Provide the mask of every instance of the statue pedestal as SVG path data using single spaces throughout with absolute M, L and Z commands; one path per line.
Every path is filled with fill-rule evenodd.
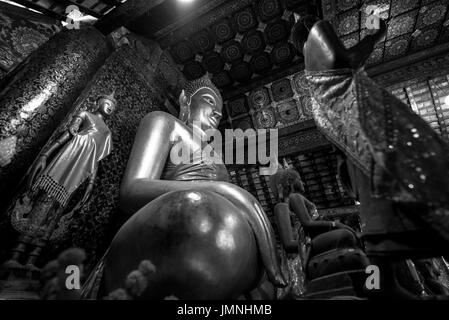
M 16 268 L 18 269 L 4 270 L 0 270 L 0 300 L 40 300 L 38 292 L 40 287 L 39 278 L 41 273 L 33 271 L 32 272 L 23 268 Z

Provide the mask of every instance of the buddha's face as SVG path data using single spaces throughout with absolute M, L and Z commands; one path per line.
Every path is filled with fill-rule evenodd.
M 105 99 L 100 99 L 98 104 L 99 106 L 99 110 L 103 115 L 110 116 L 115 110 L 115 102 L 114 104 L 111 100 Z
M 223 103 L 220 96 L 219 98 L 212 89 L 206 88 L 202 88 L 195 93 L 191 98 L 189 122 L 194 123 L 200 123 L 202 130 L 212 129 L 216 129 L 218 126 L 222 116 L 222 111 Z
M 292 189 L 295 191 L 293 192 L 298 192 L 304 194 L 305 192 L 304 186 L 302 180 L 300 179 L 295 179 L 295 183 L 294 181 Z

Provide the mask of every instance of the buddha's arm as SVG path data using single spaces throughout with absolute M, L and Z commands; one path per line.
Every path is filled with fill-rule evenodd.
M 291 252 L 298 252 L 298 241 L 294 237 L 293 229 L 291 224 L 290 211 L 287 203 L 279 203 L 275 206 L 274 210 L 276 221 L 278 227 L 280 238 L 285 250 L 290 253 Z
M 86 118 L 86 113 L 87 112 L 83 111 L 79 113 L 72 119 L 72 120 L 71 124 L 70 124 L 68 129 L 71 135 L 74 136 L 77 134 L 81 125 Z
M 71 137 L 70 132 L 66 131 L 53 143 L 50 146 L 46 151 L 42 153 L 33 165 L 31 169 L 27 183 L 28 187 L 31 188 L 37 177 L 47 166 L 48 158 L 51 158 L 58 149 L 69 141 Z
M 152 112 L 141 121 L 134 142 L 122 182 L 120 192 L 120 206 L 123 211 L 130 215 L 134 213 L 146 204 L 163 194 L 176 189 L 177 183 L 173 181 L 163 181 L 159 180 L 170 151 L 171 145 L 172 133 L 174 129 L 174 121 L 166 114 L 162 112 Z
M 297 194 L 291 194 L 289 198 L 289 204 L 290 208 L 297 216 L 303 228 L 308 232 L 312 233 L 314 236 L 319 234 L 333 230 L 340 229 L 346 229 L 350 231 L 355 234 L 354 230 L 348 226 L 339 222 L 329 221 L 313 221 L 309 215 L 305 204 L 304 199 L 301 195 Z
M 324 232 L 329 231 L 336 227 L 334 223 L 327 221 L 313 221 L 310 216 L 305 203 L 304 197 L 299 194 L 291 194 L 289 198 L 289 206 L 292 211 L 298 218 L 303 228 L 308 231 L 317 231 Z
M 304 202 L 306 207 L 309 212 L 310 216 L 312 216 L 313 212 L 313 211 L 317 210 L 315 204 L 307 199 L 307 198 L 303 196 Z

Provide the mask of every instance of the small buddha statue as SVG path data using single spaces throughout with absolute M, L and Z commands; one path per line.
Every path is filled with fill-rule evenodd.
M 219 91 L 207 76 L 187 83 L 179 98 L 180 110 L 179 118 L 160 111 L 150 113 L 140 123 L 121 185 L 120 198 L 120 207 L 130 218 L 117 233 L 97 270 L 98 275 L 102 277 L 101 286 L 106 294 L 122 287 L 127 276 L 142 260 L 150 261 L 155 267 L 155 271 L 148 280 L 148 290 L 141 295 L 141 299 L 162 299 L 168 296 L 174 296 L 179 299 L 233 299 L 249 292 L 256 287 L 265 272 L 271 282 L 277 286 L 285 285 L 280 269 L 272 226 L 257 199 L 245 190 L 228 182 L 228 173 L 224 164 L 217 161 L 205 161 L 202 152 L 208 144 L 207 139 L 200 139 L 209 130 L 216 130 L 222 116 L 223 101 Z M 173 150 L 181 150 L 180 143 L 188 146 L 188 162 L 173 161 Z
M 318 212 L 315 205 L 304 196 L 305 190 L 300 176 L 298 172 L 290 168 L 284 158 L 284 167 L 280 167 L 276 173 L 270 177 L 270 186 L 277 201 L 274 212 L 283 250 L 284 265 L 288 268 L 289 280 L 289 291 L 283 288 L 279 290 L 281 297 L 290 295 L 293 299 L 304 297 L 306 291 L 308 272 L 309 267 L 308 262 L 314 256 L 333 249 L 354 248 L 358 247 L 357 239 L 355 231 L 343 223 L 332 221 L 320 221 Z M 312 245 L 307 244 L 306 236 L 311 239 Z M 340 272 L 347 266 L 342 265 Z M 302 236 L 299 231 L 305 232 Z
M 11 221 L 15 229 L 20 232 L 18 244 L 13 250 L 12 256 L 3 266 L 9 268 L 22 268 L 20 260 L 25 259 L 25 267 L 31 270 L 39 270 L 35 264 L 43 248 L 49 240 L 62 218 L 77 211 L 86 203 L 89 198 L 95 182 L 99 162 L 110 154 L 112 146 L 111 132 L 104 121 L 115 111 L 117 102 L 113 94 L 100 96 L 97 100 L 97 108 L 95 112 L 82 111 L 75 115 L 67 130 L 38 157 L 30 171 L 28 182 L 28 190 L 24 197 L 25 201 L 18 200 L 12 212 Z M 68 214 L 66 211 L 69 201 L 74 193 L 87 180 L 84 195 Z M 26 213 L 19 207 L 27 207 Z
M 276 173 L 270 176 L 270 186 L 277 203 L 274 209 L 275 220 L 280 238 L 282 248 L 281 252 L 282 266 L 284 269 L 284 274 L 288 274 L 288 287 L 278 289 L 278 298 L 282 300 L 289 298 L 297 299 L 303 296 L 305 290 L 304 285 L 305 283 L 303 265 L 303 261 L 305 250 L 304 245 L 301 241 L 300 225 L 299 221 L 292 211 L 288 208 L 289 196 L 293 193 L 304 194 L 304 189 L 299 174 L 294 170 L 290 169 L 284 158 L 284 166 L 280 165 Z M 314 215 L 317 211 L 315 205 L 304 197 L 304 203 L 308 210 L 306 214 Z

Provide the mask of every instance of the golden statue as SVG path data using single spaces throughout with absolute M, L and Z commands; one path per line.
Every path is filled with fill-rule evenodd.
M 164 112 L 152 112 L 143 119 L 138 129 L 121 186 L 120 207 L 131 217 L 120 229 L 97 270 L 102 276 L 100 289 L 105 294 L 122 287 L 128 274 L 138 266 L 141 261 L 147 260 L 154 264 L 156 271 L 148 278 L 148 288 L 140 298 L 145 299 L 162 299 L 169 296 L 174 296 L 180 299 L 232 299 L 248 293 L 258 285 L 265 272 L 272 283 L 278 286 L 285 285 L 280 269 L 272 227 L 261 206 L 254 196 L 243 189 L 228 182 L 228 173 L 223 163 L 205 161 L 201 154 L 207 141 L 202 143 L 197 135 L 206 134 L 206 130 L 217 128 L 222 115 L 223 102 L 220 93 L 207 76 L 188 83 L 180 95 L 180 119 Z M 170 156 L 182 142 L 190 147 L 190 162 L 175 164 Z
M 84 111 L 77 114 L 73 119 L 67 131 L 62 134 L 37 160 L 30 170 L 28 182 L 28 188 L 31 198 L 26 194 L 18 200 L 12 212 L 11 221 L 14 228 L 20 232 L 19 242 L 13 250 L 12 257 L 3 266 L 7 268 L 22 268 L 20 261 L 31 246 L 32 251 L 27 255 L 25 265 L 29 270 L 36 270 L 35 263 L 43 248 L 49 240 L 61 219 L 70 216 L 84 205 L 88 200 L 92 190 L 96 176 L 99 162 L 111 152 L 112 144 L 111 133 L 104 120 L 114 112 L 117 104 L 113 93 L 109 95 L 104 95 L 98 98 L 97 103 L 98 107 L 95 113 Z M 88 182 L 83 197 L 68 215 L 63 214 L 73 194 L 88 178 Z

